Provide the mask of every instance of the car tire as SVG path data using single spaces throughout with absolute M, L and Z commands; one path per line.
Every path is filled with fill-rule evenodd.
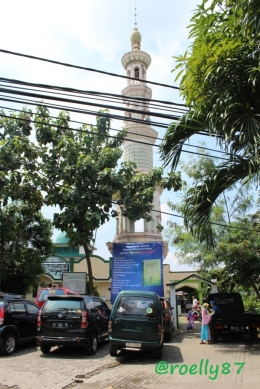
M 111 357 L 115 357 L 117 356 L 117 352 L 118 348 L 117 345 L 110 344 L 110 351 L 109 349 L 110 355 Z
M 251 342 L 255 342 L 257 339 L 257 328 L 250 328 L 249 331 L 249 338 Z
M 94 355 L 96 353 L 98 344 L 98 338 L 96 334 L 95 333 L 90 336 L 90 347 L 88 348 L 88 352 L 90 355 Z
M 42 345 L 41 348 L 42 353 L 44 354 L 48 354 L 50 352 L 51 348 L 51 346 L 49 345 Z
M 162 357 L 162 345 L 153 349 L 153 357 L 157 359 L 161 359 Z
M 4 340 L 3 345 L 1 348 L 1 351 L 2 355 L 11 355 L 14 351 L 15 350 L 17 341 L 16 342 L 16 337 L 14 334 L 10 334 L 6 336 Z
M 218 331 L 214 331 L 213 337 L 213 341 L 216 343 L 217 343 L 219 334 L 218 335 Z
M 169 333 L 164 333 L 164 340 L 167 341 L 171 341 L 172 339 L 172 332 L 167 332 Z

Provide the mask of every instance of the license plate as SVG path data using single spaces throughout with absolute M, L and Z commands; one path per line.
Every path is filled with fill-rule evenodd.
M 126 343 L 126 347 L 135 348 L 140 348 L 141 347 L 141 343 Z
M 68 323 L 58 322 L 53 322 L 52 325 L 53 328 L 68 328 Z

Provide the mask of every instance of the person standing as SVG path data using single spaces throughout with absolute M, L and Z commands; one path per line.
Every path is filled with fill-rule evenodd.
M 189 310 L 187 318 L 187 332 L 192 331 L 194 334 L 194 324 L 195 316 L 193 312 L 194 311 Z
M 212 315 L 214 315 L 214 312 L 210 314 L 208 314 L 207 310 L 209 306 L 209 304 L 205 303 L 202 306 L 202 317 L 201 336 L 201 340 L 200 344 L 209 344 L 209 343 L 211 340 L 211 338 L 209 326 L 210 320 L 211 322 Z
M 213 310 L 215 314 L 220 314 L 221 313 L 219 308 L 214 301 L 210 301 L 210 306 L 211 304 L 212 310 Z
M 210 301 L 210 305 L 212 309 L 212 312 L 214 312 L 214 314 L 220 314 L 221 312 L 219 308 L 214 301 Z M 211 343 L 214 343 L 214 332 L 213 323 L 214 322 L 210 321 L 209 326 L 211 338 Z
M 196 296 L 192 296 L 192 301 L 193 309 L 196 309 L 198 304 L 198 300 L 194 297 Z

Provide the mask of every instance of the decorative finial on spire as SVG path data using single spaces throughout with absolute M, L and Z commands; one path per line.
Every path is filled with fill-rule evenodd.
M 135 15 L 134 13 L 135 19 L 135 24 L 134 22 L 135 28 L 137 28 L 137 24 L 136 17 L 137 16 L 136 11 L 136 3 L 135 5 Z

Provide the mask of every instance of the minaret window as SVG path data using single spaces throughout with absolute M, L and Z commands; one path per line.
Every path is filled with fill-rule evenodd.
M 135 70 L 135 78 L 139 78 L 139 68 L 136 67 Z

